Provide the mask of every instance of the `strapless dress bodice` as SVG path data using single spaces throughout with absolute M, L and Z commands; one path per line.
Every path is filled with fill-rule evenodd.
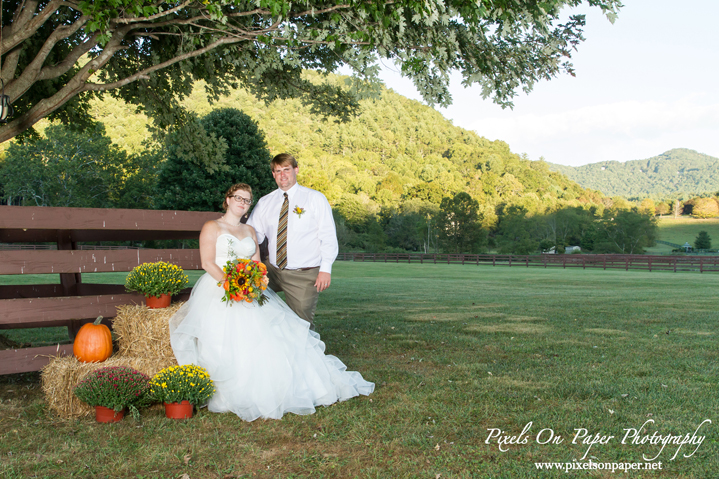
M 218 236 L 216 246 L 216 264 L 221 267 L 225 266 L 227 261 L 235 259 L 243 259 L 250 258 L 255 252 L 256 246 L 252 237 L 247 236 L 240 240 L 232 234 L 224 233 Z

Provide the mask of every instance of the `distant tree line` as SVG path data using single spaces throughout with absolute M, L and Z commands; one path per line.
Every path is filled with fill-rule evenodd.
M 719 192 L 712 194 L 706 194 L 703 196 L 690 197 L 687 199 L 681 200 L 675 197 L 655 202 L 652 198 L 646 198 L 640 201 L 638 208 L 641 213 L 662 216 L 674 216 L 689 215 L 700 219 L 719 217 Z

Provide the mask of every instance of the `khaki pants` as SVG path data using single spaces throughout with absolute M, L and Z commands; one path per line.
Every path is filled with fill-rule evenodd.
M 281 270 L 267 262 L 269 281 L 269 288 L 276 292 L 284 291 L 286 304 L 301 318 L 309 322 L 311 330 L 314 330 L 314 324 L 313 320 L 318 300 L 319 293 L 314 285 L 319 273 L 319 267 L 302 270 Z

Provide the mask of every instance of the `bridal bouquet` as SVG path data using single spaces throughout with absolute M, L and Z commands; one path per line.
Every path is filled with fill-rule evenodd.
M 267 275 L 267 267 L 262 263 L 247 259 L 235 259 L 227 262 L 223 269 L 225 276 L 224 280 L 218 283 L 218 286 L 223 286 L 225 291 L 222 301 L 231 305 L 233 301 L 245 301 L 249 303 L 256 300 L 261 307 L 268 299 L 263 293 L 269 282 Z

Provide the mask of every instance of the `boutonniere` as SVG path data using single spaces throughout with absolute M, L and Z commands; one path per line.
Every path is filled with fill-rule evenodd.
M 303 208 L 298 207 L 300 206 L 295 206 L 295 208 L 293 210 L 294 213 L 298 215 L 299 218 L 301 218 L 302 214 L 303 214 L 307 211 Z

